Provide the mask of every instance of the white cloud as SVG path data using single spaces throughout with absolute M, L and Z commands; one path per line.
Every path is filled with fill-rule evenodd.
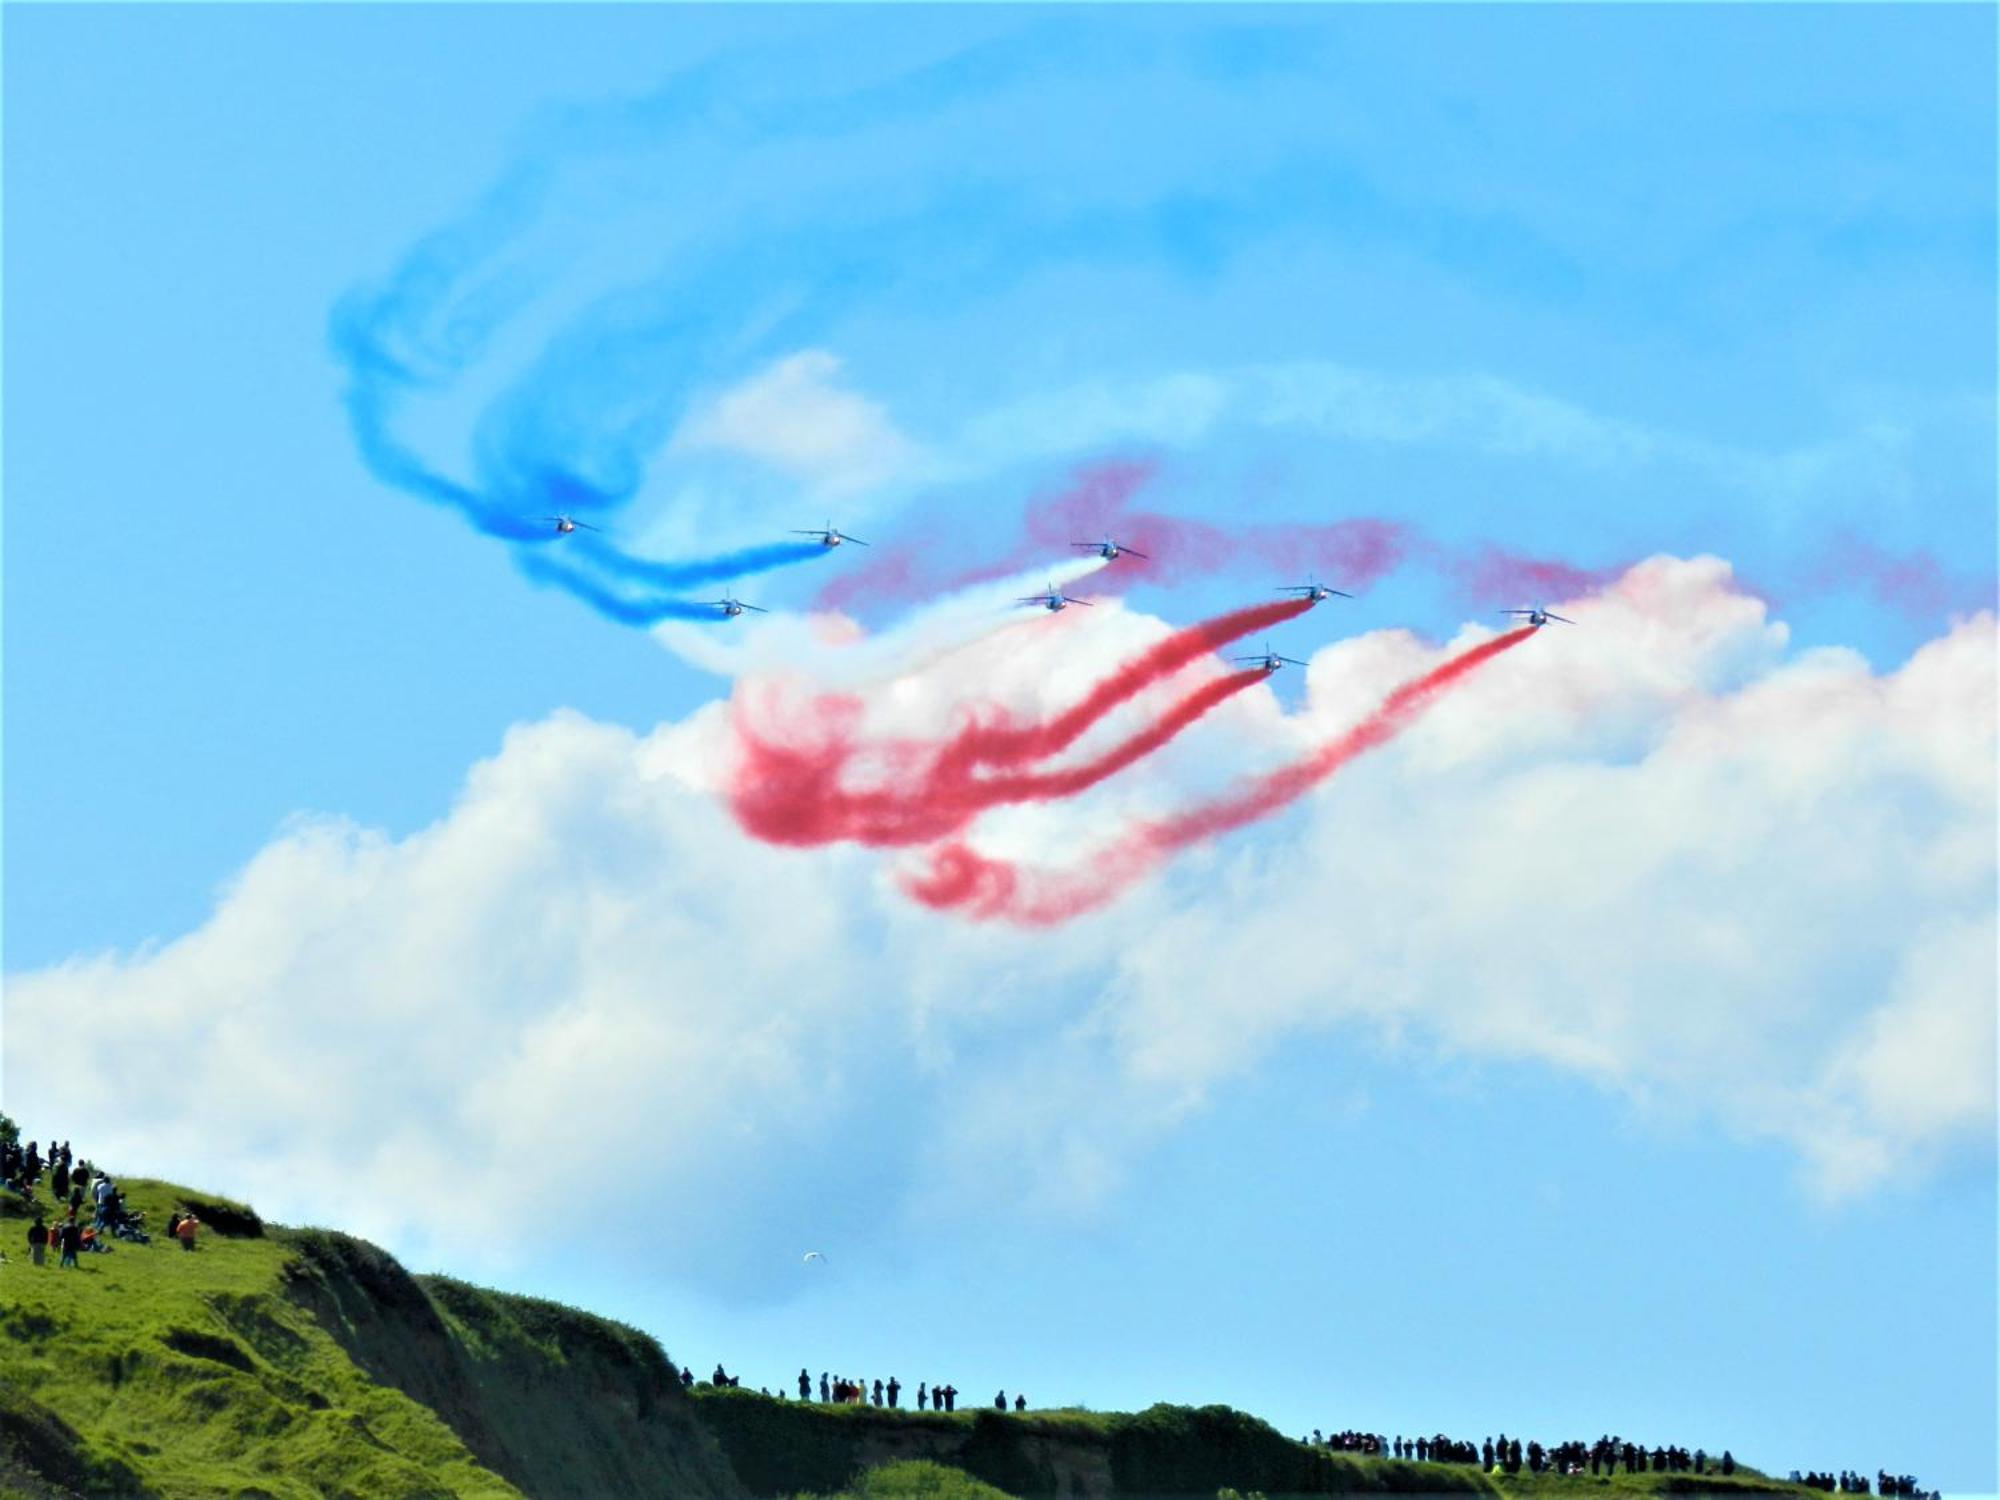
M 640 737 L 566 713 L 513 731 L 439 823 L 399 842 L 324 819 L 288 828 L 230 884 L 207 923 L 175 941 L 9 978 L 9 1111 L 88 1140 L 91 1154 L 240 1191 L 280 1218 L 331 1220 L 471 1266 L 513 1253 L 521 1183 L 563 1184 L 599 1161 L 620 1163 L 616 1190 L 664 1269 L 753 1292 L 752 1263 L 788 1264 L 801 1235 L 870 1230 L 965 1199 L 1064 1213 L 1117 1192 L 1136 1156 L 1295 1035 L 1361 1024 L 1449 1052 L 1576 1072 L 1634 1102 L 1792 1144 L 1809 1183 L 1836 1197 L 1916 1175 L 1954 1149 L 1984 1150 L 1993 1122 L 1995 623 L 1968 620 L 1886 675 L 1846 651 L 1787 655 L 1784 633 L 1714 560 L 1654 560 L 1496 664 L 1409 733 L 1258 833 L 1199 851 L 1110 910 L 1050 933 L 967 926 L 906 905 L 869 851 L 771 849 L 746 840 L 714 798 L 729 734 L 719 705 Z M 1071 850 L 1076 828 L 1103 826 L 1342 724 L 1437 651 L 1397 632 L 1332 645 L 1313 658 L 1305 709 L 1287 717 L 1261 688 L 1094 802 L 1057 812 L 1027 810 L 981 834 L 1022 850 Z M 1018 701 L 1063 701 L 1086 672 L 1166 628 L 1119 609 L 985 651 Z M 968 679 L 953 664 L 895 685 L 894 722 L 935 714 Z M 29 1062 L 83 1048 L 91 1055 L 90 1119 L 75 1116 L 73 1076 Z
M 1006 402 L 963 423 L 950 444 L 940 444 L 940 465 L 976 473 L 1032 458 L 1071 455 L 1133 443 L 1191 449 L 1225 426 L 1309 432 L 1359 443 L 1463 449 L 1504 458 L 1534 458 L 1601 471 L 1668 465 L 1731 489 L 1780 499 L 1818 493 L 1839 485 L 1874 498 L 1907 498 L 1910 430 L 1893 422 L 1866 420 L 1823 440 L 1774 451 L 1741 448 L 1622 417 L 1479 370 L 1406 376 L 1311 358 L 1125 379 L 1099 378 Z M 1938 406 L 1938 420 L 1961 420 L 1953 402 Z
M 817 497 L 832 501 L 850 498 L 913 473 L 922 461 L 918 447 L 893 424 L 882 405 L 840 385 L 841 359 L 823 350 L 804 350 L 781 359 L 740 384 L 694 405 L 672 442 L 682 452 L 720 451 L 745 457 L 808 485 Z

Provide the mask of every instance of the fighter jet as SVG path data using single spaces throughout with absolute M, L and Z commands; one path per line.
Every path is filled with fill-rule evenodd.
M 1305 662 L 1275 653 L 1267 644 L 1266 651 L 1256 655 L 1232 657 L 1232 660 L 1241 664 L 1256 664 L 1266 673 L 1276 673 L 1285 663 L 1305 667 Z
M 1092 550 L 1108 561 L 1114 560 L 1122 554 L 1128 553 L 1132 556 L 1149 559 L 1149 555 L 1106 537 L 1096 542 L 1071 542 L 1072 547 Z
M 1293 594 L 1316 603 L 1335 596 L 1346 598 L 1354 598 L 1352 594 L 1310 581 L 1306 584 L 1279 587 L 1275 592 Z
M 830 548 L 836 547 L 846 542 L 867 546 L 866 542 L 833 528 L 830 522 L 827 527 L 819 529 L 794 529 L 791 534 L 817 537 L 823 547 Z
M 1016 602 L 1022 604 L 1037 604 L 1051 612 L 1059 611 L 1071 604 L 1094 607 L 1087 601 L 1070 597 L 1051 585 L 1044 593 L 1021 597 Z
M 580 528 L 588 531 L 601 532 L 601 528 L 579 520 L 566 514 L 561 514 L 540 518 L 546 523 L 552 525 L 555 532 L 562 535 L 569 534 Z
M 716 609 L 721 618 L 732 618 L 740 615 L 746 611 L 767 612 L 763 607 L 748 604 L 729 596 L 718 600 L 703 602 L 704 607 Z
M 1536 606 L 1503 610 L 1502 613 L 1523 618 L 1530 627 L 1538 629 L 1544 626 L 1552 620 L 1572 624 L 1577 623 L 1549 611 L 1544 607 Z

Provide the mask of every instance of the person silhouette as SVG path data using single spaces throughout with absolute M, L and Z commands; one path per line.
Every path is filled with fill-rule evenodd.
M 917 1396 L 919 1410 L 928 1410 L 929 1394 L 927 1383 L 921 1382 Z
M 799 1399 L 803 1401 L 810 1399 L 811 1383 L 807 1370 L 802 1368 L 799 1374 L 797 1384 Z
M 831 1401 L 829 1378 L 827 1372 L 822 1372 L 819 1378 L 819 1398 L 822 1403 L 827 1403 Z
M 1014 1408 L 1017 1413 L 1025 1410 L 1025 1397 L 1018 1393 L 1014 1399 Z

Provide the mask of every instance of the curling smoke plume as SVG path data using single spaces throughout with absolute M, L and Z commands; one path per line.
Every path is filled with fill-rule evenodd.
M 974 717 L 940 744 L 910 741 L 870 744 L 858 735 L 863 703 L 852 695 L 817 695 L 775 733 L 760 726 L 739 702 L 735 722 L 742 753 L 732 783 L 730 803 L 744 830 L 769 842 L 802 846 L 847 839 L 876 845 L 930 842 L 963 828 L 979 811 L 998 804 L 1072 796 L 1155 751 L 1215 707 L 1265 674 L 1258 671 L 1230 674 L 1187 693 L 1156 720 L 1104 754 L 1077 767 L 1026 775 L 1026 769 L 1068 749 L 1111 712 L 1230 642 L 1295 617 L 1313 606 L 1308 599 L 1286 599 L 1239 609 L 1175 632 L 1107 675 L 1074 706 L 1049 719 L 1024 725 L 996 712 Z M 879 786 L 857 791 L 845 783 L 857 764 L 870 768 Z
M 932 909 L 957 911 L 975 920 L 1002 920 L 1025 926 L 1054 926 L 1107 904 L 1177 850 L 1255 822 L 1292 802 L 1360 755 L 1395 738 L 1455 683 L 1535 632 L 1523 626 L 1464 651 L 1391 693 L 1375 711 L 1347 732 L 1300 759 L 1213 800 L 1167 818 L 1141 824 L 1076 871 L 1039 870 L 984 856 L 956 841 L 928 853 L 926 866 L 901 877 L 904 892 Z
M 809 747 L 775 745 L 744 734 L 743 757 L 731 794 L 731 808 L 744 830 L 769 843 L 800 846 L 849 841 L 878 847 L 933 843 L 962 831 L 979 813 L 1000 805 L 1071 797 L 1085 791 L 1158 750 L 1219 705 L 1264 678 L 1264 671 L 1253 669 L 1223 675 L 1192 690 L 1147 725 L 1100 754 L 1077 765 L 1037 772 L 1017 771 L 989 777 L 974 775 L 965 760 L 927 759 L 925 749 L 907 745 L 887 748 L 875 757 L 891 774 L 882 784 L 860 791 L 842 785 L 858 749 L 848 735 L 860 705 L 850 698 L 824 707 L 827 734 Z

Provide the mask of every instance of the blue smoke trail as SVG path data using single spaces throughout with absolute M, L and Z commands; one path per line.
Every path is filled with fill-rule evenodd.
M 643 625 L 666 619 L 713 619 L 714 610 L 662 597 L 638 599 L 605 584 L 619 579 L 661 590 L 713 584 L 809 560 L 827 550 L 811 543 L 773 543 L 694 560 L 666 561 L 632 555 L 597 531 L 558 532 L 555 516 L 596 524 L 619 512 L 640 492 L 645 455 L 665 441 L 677 412 L 654 392 L 669 384 L 655 366 L 669 351 L 698 366 L 704 329 L 696 316 L 649 317 L 605 340 L 593 318 L 563 331 L 541 352 L 522 380 L 482 412 L 474 432 L 476 484 L 443 474 L 396 434 L 395 421 L 409 395 L 450 386 L 484 353 L 495 333 L 535 295 L 527 280 L 492 265 L 536 219 L 548 176 L 543 164 L 531 163 L 456 222 L 422 240 L 384 281 L 350 291 L 334 308 L 329 342 L 349 377 L 343 400 L 360 455 L 376 477 L 421 499 L 455 508 L 480 532 L 520 546 L 562 543 L 570 566 L 547 566 L 516 557 L 533 581 L 562 587 L 615 622 Z M 600 315 L 627 299 L 610 298 L 596 304 Z
M 335 309 L 331 343 L 349 378 L 344 403 L 362 456 L 377 476 L 430 502 L 451 505 L 482 531 L 515 545 L 562 543 L 575 567 L 545 570 L 552 580 L 617 620 L 664 605 L 636 605 L 608 583 L 617 579 L 665 589 L 801 562 L 827 548 L 756 548 L 703 562 L 648 561 L 593 533 L 590 547 L 572 546 L 584 532 L 558 536 L 549 515 L 603 523 L 619 513 L 641 492 L 648 459 L 670 439 L 698 380 L 809 345 L 846 307 L 927 308 L 996 293 L 1050 263 L 1124 265 L 1136 258 L 1205 279 L 1229 259 L 1230 239 L 1216 227 L 1247 218 L 1265 225 L 1322 229 L 1383 210 L 1337 168 L 1266 167 L 1202 190 L 1100 205 L 997 190 L 999 183 L 943 175 L 889 213 L 875 195 L 834 193 L 794 216 L 764 217 L 753 237 L 715 242 L 694 235 L 666 254 L 676 267 L 584 302 L 478 416 L 472 432 L 473 479 L 444 475 L 395 434 L 404 401 L 424 390 L 448 391 L 542 289 L 527 272 L 526 233 L 542 222 L 558 169 L 571 157 L 600 161 L 692 131 L 741 148 L 917 121 L 943 101 L 1005 85 L 1050 62 L 1087 72 L 1101 60 L 1075 55 L 1064 28 L 976 48 L 845 98 L 769 98 L 753 67 L 699 66 L 648 98 L 570 112 L 544 130 L 540 147 L 459 219 L 424 239 L 380 282 L 351 292 Z
M 714 620 L 724 617 L 714 604 L 663 596 L 637 598 L 617 592 L 600 581 L 554 561 L 545 552 L 524 552 L 516 555 L 517 568 L 534 583 L 561 587 L 613 622 L 644 628 L 669 620 Z
M 664 562 L 634 557 L 594 536 L 579 532 L 565 538 L 575 552 L 609 575 L 663 589 L 679 589 L 749 576 L 822 556 L 829 550 L 816 542 L 766 544 L 707 559 L 684 562 Z

